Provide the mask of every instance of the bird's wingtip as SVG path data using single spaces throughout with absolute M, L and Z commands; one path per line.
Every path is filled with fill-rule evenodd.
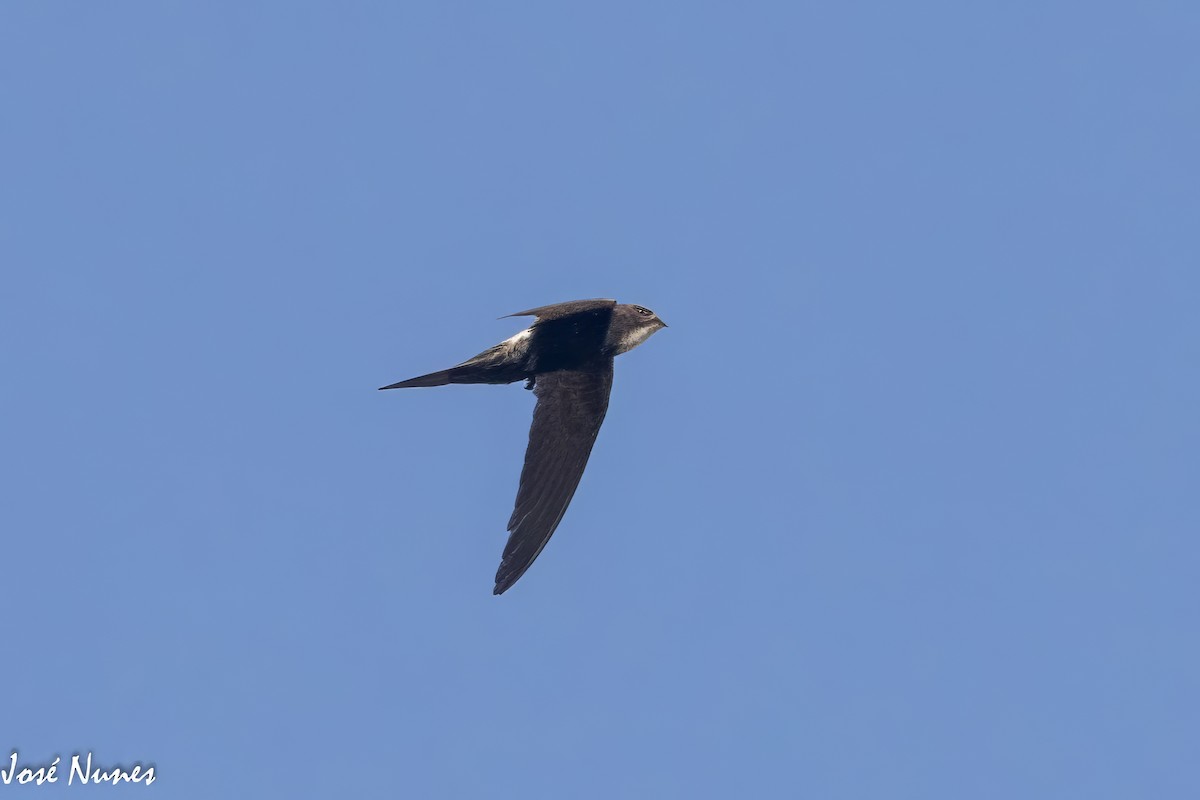
M 495 584 L 493 590 L 493 595 L 497 596 L 502 594 L 512 587 L 516 582 L 520 575 L 514 576 L 510 574 L 502 576 L 498 575 L 495 580 Z

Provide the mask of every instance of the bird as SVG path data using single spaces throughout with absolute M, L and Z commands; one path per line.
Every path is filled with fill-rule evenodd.
M 634 349 L 667 325 L 652 310 L 635 304 L 618 304 L 614 299 L 591 299 L 552 304 L 517 312 L 501 318 L 533 316 L 536 321 L 523 331 L 453 367 L 384 386 L 380 390 L 463 384 L 507 384 L 524 380 L 537 399 L 513 512 L 506 527 L 509 534 L 495 578 L 494 595 L 503 594 L 528 570 L 556 530 L 578 486 L 608 408 L 615 357 Z

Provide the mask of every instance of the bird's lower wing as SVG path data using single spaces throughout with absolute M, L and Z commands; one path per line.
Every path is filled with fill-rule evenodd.
M 540 553 L 557 527 L 577 488 L 607 410 L 613 375 L 613 359 L 599 359 L 587 368 L 537 374 L 534 390 L 537 400 L 513 515 L 508 524 L 510 534 L 496 578 L 494 593 L 501 594 L 520 578 Z

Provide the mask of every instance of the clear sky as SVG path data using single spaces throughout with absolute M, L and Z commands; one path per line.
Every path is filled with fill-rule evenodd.
M 883 798 L 1200 798 L 1200 501 L 1200 6 L 1193 2 L 505 3 L 5 3 L 0 9 L 0 552 L 4 617 L 0 754 L 36 764 L 90 750 L 101 763 L 154 762 L 156 797 Z M 375 387 L 453 364 L 516 332 L 523 322 L 496 317 L 543 303 L 606 296 L 651 307 L 671 326 L 617 362 L 611 410 L 573 505 L 541 559 L 506 596 L 491 595 L 534 401 L 518 384 L 378 393 Z M 80 796 L 62 783 L 13 796 Z

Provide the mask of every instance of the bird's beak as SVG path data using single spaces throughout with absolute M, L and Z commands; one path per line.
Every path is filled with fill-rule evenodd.
M 660 319 L 657 320 L 662 329 L 663 328 L 669 327 L 668 326 L 665 322 Z

